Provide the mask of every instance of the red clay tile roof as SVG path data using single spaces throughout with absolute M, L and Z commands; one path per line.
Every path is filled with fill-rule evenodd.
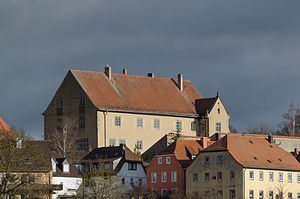
M 11 131 L 11 129 L 4 120 L 0 117 L 0 130 L 3 131 Z
M 183 80 L 183 92 L 181 92 L 177 86 L 177 80 L 168 78 L 156 78 L 132 75 L 117 74 L 113 73 L 112 76 L 112 80 L 109 80 L 105 73 L 101 72 L 88 71 L 70 70 L 70 72 L 76 79 L 94 104 L 99 109 L 114 109 L 154 112 L 159 112 L 191 114 L 196 114 L 196 110 L 195 105 L 196 99 L 202 99 L 201 95 L 189 80 Z
M 203 152 L 212 151 L 228 151 L 237 162 L 244 167 L 249 168 L 259 168 L 274 169 L 291 170 L 295 170 L 300 171 L 300 165 L 298 161 L 294 158 L 292 154 L 286 151 L 278 146 L 274 143 L 270 144 L 265 137 L 245 136 L 238 136 L 229 134 L 220 139 L 203 151 Z
M 190 156 L 196 156 L 200 150 L 203 150 L 200 140 L 190 140 L 178 139 L 172 143 L 158 154 L 158 155 L 173 154 L 174 154 L 176 158 L 179 162 L 183 168 L 185 168 L 190 165 L 190 164 L 192 161 Z

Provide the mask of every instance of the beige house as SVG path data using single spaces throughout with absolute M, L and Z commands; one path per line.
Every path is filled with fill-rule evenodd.
M 275 144 L 272 135 L 267 138 L 243 135 L 233 135 L 229 134 L 219 139 L 205 150 L 201 151 L 195 160 L 187 170 L 186 180 L 187 186 L 187 193 L 190 198 L 234 198 L 241 199 L 266 198 L 270 199 L 275 198 L 300 198 L 300 165 L 293 155 L 279 147 Z
M 44 113 L 44 131 L 45 139 L 51 139 L 53 132 L 63 130 L 62 124 L 67 118 L 76 122 L 71 134 L 76 143 L 68 154 L 69 159 L 74 162 L 79 162 L 82 157 L 94 148 L 106 146 L 113 146 L 125 143 L 132 151 L 136 145 L 143 152 L 164 135 L 176 131 L 181 131 L 183 135 L 192 136 L 208 136 L 218 132 L 222 132 L 229 133 L 229 115 L 218 95 L 212 98 L 203 98 L 197 90 L 189 80 L 184 80 L 180 73 L 177 79 L 165 78 L 155 78 L 153 73 L 143 76 L 129 75 L 125 69 L 122 74 L 112 74 L 111 67 L 105 67 L 105 72 L 101 72 L 70 70 L 57 91 Z

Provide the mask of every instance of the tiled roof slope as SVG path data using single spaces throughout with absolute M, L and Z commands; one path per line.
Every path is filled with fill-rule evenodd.
M 111 147 L 106 147 L 96 148 L 83 158 L 82 162 L 101 162 L 112 161 L 121 157 L 128 161 L 140 161 L 136 155 L 127 147 L 125 145 L 125 152 L 123 149 L 123 145 L 119 146 Z
M 267 139 L 263 137 L 245 136 L 238 136 L 229 134 L 220 139 L 210 146 L 206 148 L 203 152 L 212 151 L 228 151 L 237 162 L 244 167 L 249 168 L 257 168 L 274 169 L 291 170 L 295 170 L 300 171 L 300 165 L 298 161 L 293 157 L 293 155 L 278 146 L 274 143 L 269 143 Z
M 0 130 L 3 131 L 10 131 L 11 129 L 4 120 L 0 117 Z
M 209 98 L 197 99 L 195 105 L 196 103 L 196 110 L 198 114 L 202 115 L 206 115 L 206 111 L 209 111 L 214 104 L 217 99 L 217 97 L 212 97 L 214 98 Z
M 117 109 L 134 111 L 159 112 L 191 114 L 196 114 L 195 101 L 202 98 L 200 94 L 189 80 L 183 80 L 183 91 L 181 92 L 177 86 L 177 80 L 168 78 L 158 78 L 130 75 L 112 73 L 112 80 L 109 80 L 105 73 L 101 72 L 88 71 L 70 70 L 81 86 L 94 104 L 99 109 Z
M 174 154 L 176 158 L 179 162 L 183 168 L 185 168 L 190 165 L 191 161 L 191 157 L 189 156 L 195 156 L 200 152 L 198 151 L 203 150 L 203 147 L 201 145 L 201 141 L 199 140 L 188 140 L 178 139 L 172 143 L 158 154 L 158 155 L 173 154 Z

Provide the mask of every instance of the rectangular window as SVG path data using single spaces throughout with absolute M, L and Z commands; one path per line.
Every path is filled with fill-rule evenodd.
M 235 175 L 234 171 L 230 171 L 230 180 L 234 180 L 235 179 Z
M 297 183 L 300 183 L 300 174 L 297 174 Z
M 182 130 L 182 121 L 176 121 L 176 131 L 181 132 Z
M 209 173 L 205 173 L 205 181 L 208 182 L 210 178 L 209 175 Z
M 292 173 L 288 173 L 288 183 L 292 183 Z
M 137 128 L 143 128 L 143 119 L 141 118 L 137 118 Z
M 205 124 L 201 123 L 200 124 L 200 131 L 203 132 L 205 131 Z
M 284 173 L 280 172 L 279 173 L 278 181 L 281 182 L 283 181 L 283 174 Z
M 274 195 L 273 191 L 269 191 L 269 199 L 274 199 Z
M 223 199 L 223 191 L 222 190 L 218 190 L 217 193 L 217 199 Z
M 82 149 L 88 149 L 88 139 L 80 139 L 82 140 L 78 140 L 76 141 L 77 145 L 77 149 L 81 150 Z
M 221 124 L 222 123 L 218 122 L 216 124 L 216 132 L 221 132 Z
M 57 107 L 58 109 L 62 109 L 63 107 L 63 100 L 62 99 L 58 99 L 57 102 Z
M 300 193 L 297 193 L 297 199 L 300 199 Z
M 259 199 L 263 199 L 264 198 L 264 194 L 262 190 L 260 190 L 259 193 Z
M 154 121 L 154 129 L 156 129 L 156 130 L 160 128 L 160 120 L 156 119 Z
M 156 183 L 157 181 L 157 174 L 155 173 L 151 173 L 151 181 L 152 183 Z
M 263 181 L 263 171 L 260 171 L 259 174 L 259 180 L 262 181 Z
M 134 179 L 132 178 L 130 178 L 130 185 L 133 186 L 134 184 Z
M 116 142 L 116 139 L 114 138 L 110 138 L 109 141 L 109 146 L 111 147 L 115 146 Z
M 142 140 L 137 140 L 137 141 L 136 145 L 138 150 L 142 150 L 142 146 L 143 144 Z
M 217 179 L 218 181 L 222 181 L 222 172 L 217 172 Z
M 167 190 L 166 189 L 162 189 L 161 191 L 162 193 L 162 197 L 164 197 L 162 198 L 167 197 Z
M 274 176 L 273 172 L 269 172 L 269 181 L 273 181 L 274 180 Z
M 170 157 L 166 157 L 166 164 L 170 164 L 171 162 L 171 161 Z
M 251 190 L 249 192 L 249 199 L 253 199 L 254 197 L 254 192 L 255 191 Z
M 196 131 L 196 122 L 194 121 L 195 122 L 191 122 L 191 131 Z
M 198 182 L 198 174 L 197 173 L 193 173 L 193 182 Z
M 204 199 L 209 199 L 210 197 L 210 191 L 205 191 L 204 194 Z
M 80 119 L 80 121 L 79 125 L 81 129 L 85 128 L 85 116 L 80 116 L 79 121 Z
M 161 172 L 161 182 L 167 182 L 167 172 Z
M 177 172 L 176 171 L 172 171 L 171 174 L 171 182 L 176 182 L 177 180 Z
M 288 199 L 292 199 L 292 193 L 290 191 L 288 194 Z
M 137 170 L 137 163 L 135 162 L 128 162 L 128 170 Z
M 125 178 L 122 178 L 122 184 L 125 184 Z
M 217 161 L 218 163 L 222 163 L 222 156 L 220 155 L 217 156 Z
M 157 198 L 157 190 L 156 189 L 152 189 L 152 196 L 155 198 Z
M 254 171 L 249 171 L 249 179 L 252 180 L 254 179 Z
M 123 144 L 124 146 L 126 144 L 125 139 L 119 139 L 119 145 Z
M 116 127 L 120 127 L 121 125 L 121 117 L 117 116 L 115 118 L 115 125 Z
M 158 164 L 162 164 L 162 157 L 158 157 Z
M 85 107 L 85 98 L 83 97 L 82 96 L 79 100 L 79 106 L 83 107 L 84 105 Z
M 209 156 L 205 156 L 205 164 L 208 164 L 209 162 Z
M 230 196 L 229 194 L 230 198 L 231 199 L 235 199 L 235 190 L 230 190 Z

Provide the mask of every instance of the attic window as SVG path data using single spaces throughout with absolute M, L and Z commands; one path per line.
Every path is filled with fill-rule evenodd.
M 254 156 L 255 157 L 253 157 L 256 161 L 258 158 Z
M 281 162 L 283 160 L 279 158 L 278 160 Z
M 253 144 L 253 141 L 252 140 L 248 141 L 252 144 Z
M 268 145 L 272 148 L 274 147 L 272 145 Z
M 187 84 L 186 86 L 185 84 L 185 88 L 188 88 Z
M 266 160 L 270 163 L 272 162 L 270 160 Z

